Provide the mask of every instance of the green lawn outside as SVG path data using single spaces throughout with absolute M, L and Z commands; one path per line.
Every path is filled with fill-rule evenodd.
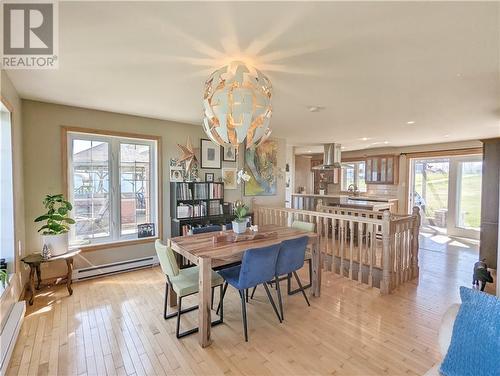
M 463 227 L 478 228 L 480 224 L 481 185 L 481 174 L 464 174 L 462 178 L 462 190 L 460 196 L 461 207 L 460 209 L 463 216 Z M 448 205 L 448 173 L 444 172 L 437 172 L 427 171 L 426 197 L 424 197 L 426 205 L 426 217 L 432 219 L 434 218 L 435 211 L 439 209 L 446 209 Z M 415 174 L 415 189 L 422 197 L 422 174 Z

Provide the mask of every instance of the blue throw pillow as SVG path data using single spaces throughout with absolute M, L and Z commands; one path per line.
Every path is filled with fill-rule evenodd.
M 500 376 L 500 300 L 494 296 L 464 287 L 460 287 L 460 294 L 462 302 L 454 324 L 450 346 L 440 369 L 441 374 L 447 376 Z

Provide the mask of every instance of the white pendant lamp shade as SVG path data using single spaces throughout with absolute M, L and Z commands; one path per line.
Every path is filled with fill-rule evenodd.
M 268 138 L 271 132 L 269 125 L 272 111 L 271 106 L 272 87 L 269 79 L 260 71 L 238 60 L 213 72 L 205 83 L 204 104 L 205 117 L 203 126 L 206 133 L 212 141 L 219 145 L 230 144 L 237 146 L 246 139 L 247 148 L 254 144 L 256 145 Z

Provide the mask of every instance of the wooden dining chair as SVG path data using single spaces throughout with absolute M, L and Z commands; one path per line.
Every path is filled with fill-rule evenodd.
M 243 256 L 241 264 L 236 266 L 220 270 L 219 272 L 225 280 L 222 296 L 222 301 L 229 284 L 237 289 L 239 293 L 241 301 L 245 341 L 248 342 L 247 316 L 246 309 L 246 300 L 245 293 L 248 289 L 261 284 L 263 285 L 273 309 L 281 323 L 281 318 L 266 282 L 273 279 L 275 275 L 277 258 L 280 248 L 280 244 L 276 244 L 270 246 L 246 250 Z
M 156 250 L 160 263 L 161 268 L 167 279 L 165 288 L 164 315 L 164 319 L 169 319 L 175 316 L 177 317 L 176 332 L 177 339 L 190 334 L 198 332 L 198 328 L 194 328 L 180 333 L 180 316 L 185 313 L 198 309 L 197 305 L 182 310 L 182 298 L 198 293 L 199 279 L 199 269 L 197 265 L 186 269 L 179 269 L 173 250 L 160 242 L 160 240 L 156 240 L 155 245 Z M 212 270 L 212 297 L 214 294 L 214 288 L 220 286 L 220 312 L 219 319 L 212 322 L 212 326 L 223 323 L 223 295 L 222 291 L 224 279 L 217 273 Z M 168 314 L 168 304 L 169 286 L 177 295 L 177 311 Z

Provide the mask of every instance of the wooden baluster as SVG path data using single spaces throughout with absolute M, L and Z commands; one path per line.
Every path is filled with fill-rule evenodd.
M 397 233 L 396 250 L 397 248 L 396 257 L 396 287 L 400 285 L 401 281 L 401 260 L 403 244 L 404 238 L 403 240 L 403 235 L 404 231 L 402 229 L 402 225 L 398 224 L 396 228 L 397 229 Z
M 412 235 L 411 256 L 411 278 L 418 278 L 419 274 L 418 258 L 419 246 L 419 238 L 420 216 L 420 209 L 415 206 L 412 211 L 412 215 L 413 219 L 412 224 L 413 224 L 412 229 Z
M 373 267 L 376 261 L 375 259 L 376 233 L 376 229 L 377 225 L 375 224 L 371 224 L 370 229 L 371 227 L 369 242 L 370 240 L 370 246 L 369 267 L 369 274 L 368 283 L 371 288 L 373 285 Z
M 363 230 L 363 224 L 362 222 L 358 222 L 358 279 L 359 283 L 362 283 L 362 277 L 363 257 L 362 253 L 363 247 L 363 240 L 362 236 Z
M 391 265 L 391 258 L 390 229 L 390 218 L 389 211 L 384 211 L 383 215 L 382 232 L 382 240 L 383 244 L 382 253 L 382 262 L 383 268 L 382 275 L 382 279 L 380 283 L 380 290 L 382 294 L 389 294 L 391 290 L 391 280 L 392 276 Z
M 345 229 L 344 222 L 345 220 L 341 219 L 343 220 L 339 220 L 339 239 L 340 245 L 339 243 L 340 259 L 340 274 L 343 278 L 344 274 L 343 272 L 344 264 L 344 253 L 345 237 L 344 239 L 345 233 Z
M 349 222 L 349 235 L 350 239 L 349 254 L 349 260 L 350 258 L 349 267 L 349 279 L 353 280 L 353 256 L 354 236 L 354 229 L 353 222 L 351 219 Z

